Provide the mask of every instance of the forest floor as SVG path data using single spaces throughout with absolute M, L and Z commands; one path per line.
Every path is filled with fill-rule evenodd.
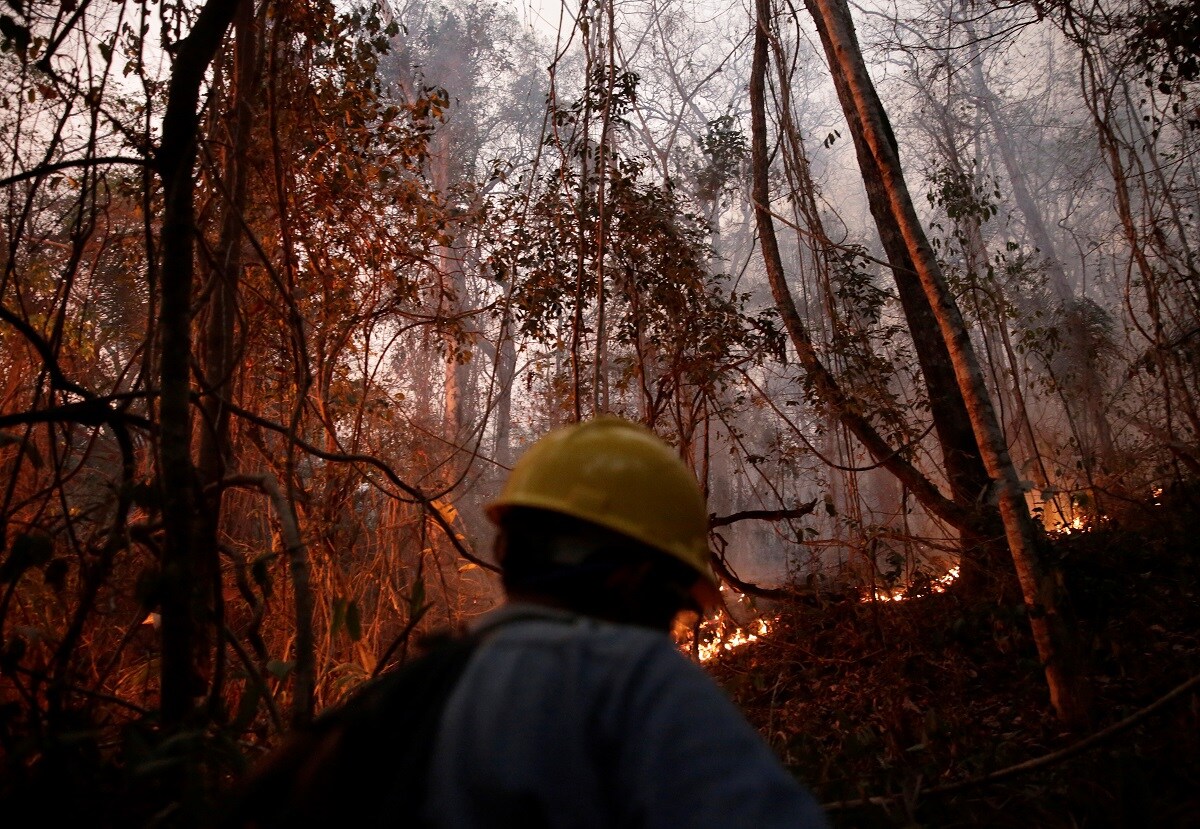
M 1200 673 L 1200 506 L 1185 498 L 1099 528 L 1053 539 L 1050 551 L 1081 633 L 1093 701 L 1093 725 L 1085 734 L 1066 733 L 1055 718 L 1022 607 L 966 605 L 953 591 L 889 603 L 854 600 L 777 607 L 769 636 L 706 665 L 784 759 L 826 805 L 835 827 L 1200 827 L 1200 687 L 1196 683 L 1138 720 L 1073 752 L 1071 748 L 1146 708 Z M 1042 762 L 994 781 L 979 781 L 985 775 L 1042 758 Z

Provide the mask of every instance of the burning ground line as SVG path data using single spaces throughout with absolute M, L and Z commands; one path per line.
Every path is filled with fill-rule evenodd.
M 869 594 L 860 599 L 863 603 L 872 601 L 887 602 L 895 602 L 908 600 L 916 597 L 907 595 L 908 591 L 913 586 L 910 584 L 904 587 L 899 587 L 888 590 L 874 589 L 873 596 Z M 939 578 L 931 580 L 928 584 L 928 592 L 933 593 L 944 593 L 947 589 L 958 577 L 961 569 L 956 565 Z
M 728 618 L 724 617 L 714 622 L 703 624 L 698 634 L 702 638 L 696 649 L 697 657 L 702 663 L 753 643 L 770 632 L 770 622 L 764 618 L 757 619 L 745 628 L 736 626 L 730 631 Z M 704 642 L 705 635 L 710 633 L 713 637 Z

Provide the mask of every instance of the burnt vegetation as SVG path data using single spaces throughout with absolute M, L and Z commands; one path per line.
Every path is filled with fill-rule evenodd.
M 1188 826 L 1194 819 L 1200 775 L 1196 696 L 1200 659 L 1197 550 L 1188 538 L 1197 510 L 1194 490 L 1154 504 L 1131 505 L 1120 521 L 1048 540 L 1046 553 L 1073 599 L 1070 610 L 1084 642 L 1093 695 L 1091 723 L 1086 733 L 1066 733 L 1041 699 L 1040 670 L 1022 605 L 966 601 L 954 588 L 937 594 L 917 587 L 902 601 L 871 602 L 858 595 L 814 603 L 770 605 L 771 633 L 709 664 L 710 668 L 776 750 L 822 797 L 836 826 Z
M 919 1 L 902 10 L 832 1 L 691 4 L 605 0 L 554 27 L 485 1 L 210 0 L 179 3 L 12 0 L 0 4 L 0 817 L 13 825 L 194 826 L 213 820 L 223 792 L 290 731 L 418 651 L 422 635 L 463 624 L 500 600 L 483 511 L 524 446 L 555 426 L 609 412 L 646 424 L 678 449 L 708 496 L 714 569 L 728 589 L 733 616 L 695 631 L 693 645 L 770 742 L 846 826 L 1183 826 L 1195 821 L 1200 780 L 1200 576 L 1200 272 L 1196 3 Z

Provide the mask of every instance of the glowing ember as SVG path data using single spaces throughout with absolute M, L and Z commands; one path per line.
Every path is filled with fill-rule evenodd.
M 1050 532 L 1059 535 L 1070 535 L 1075 533 L 1088 532 L 1107 521 L 1107 516 L 1101 515 L 1095 517 L 1091 517 L 1084 515 L 1075 515 L 1069 523 L 1059 525 Z
M 956 565 L 939 578 L 929 581 L 928 588 L 929 593 L 944 593 L 949 586 L 958 578 L 961 569 Z M 890 590 L 875 589 L 873 600 L 883 602 L 894 602 L 906 600 L 914 597 L 908 595 L 909 587 L 898 587 Z M 864 602 L 872 601 L 872 597 L 868 595 L 861 600 Z
M 739 627 L 729 629 L 726 618 L 722 617 L 707 631 L 702 628 L 701 635 L 702 639 L 697 650 L 699 661 L 704 662 L 752 643 L 769 633 L 770 626 L 767 620 L 761 618 L 752 623 L 750 631 Z
M 1062 524 L 1055 531 L 1060 534 L 1066 535 L 1086 529 L 1087 525 L 1082 516 L 1075 516 L 1069 524 Z

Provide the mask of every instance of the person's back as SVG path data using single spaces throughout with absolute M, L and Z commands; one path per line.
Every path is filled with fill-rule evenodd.
M 612 827 L 815 827 L 826 825 L 817 804 L 781 767 L 760 738 L 701 669 L 677 651 L 666 634 L 633 625 L 615 624 L 534 605 L 512 604 L 489 616 L 482 626 L 497 625 L 477 651 L 447 705 L 435 745 L 424 812 L 428 825 L 458 829 L 537 827 L 581 829 Z

